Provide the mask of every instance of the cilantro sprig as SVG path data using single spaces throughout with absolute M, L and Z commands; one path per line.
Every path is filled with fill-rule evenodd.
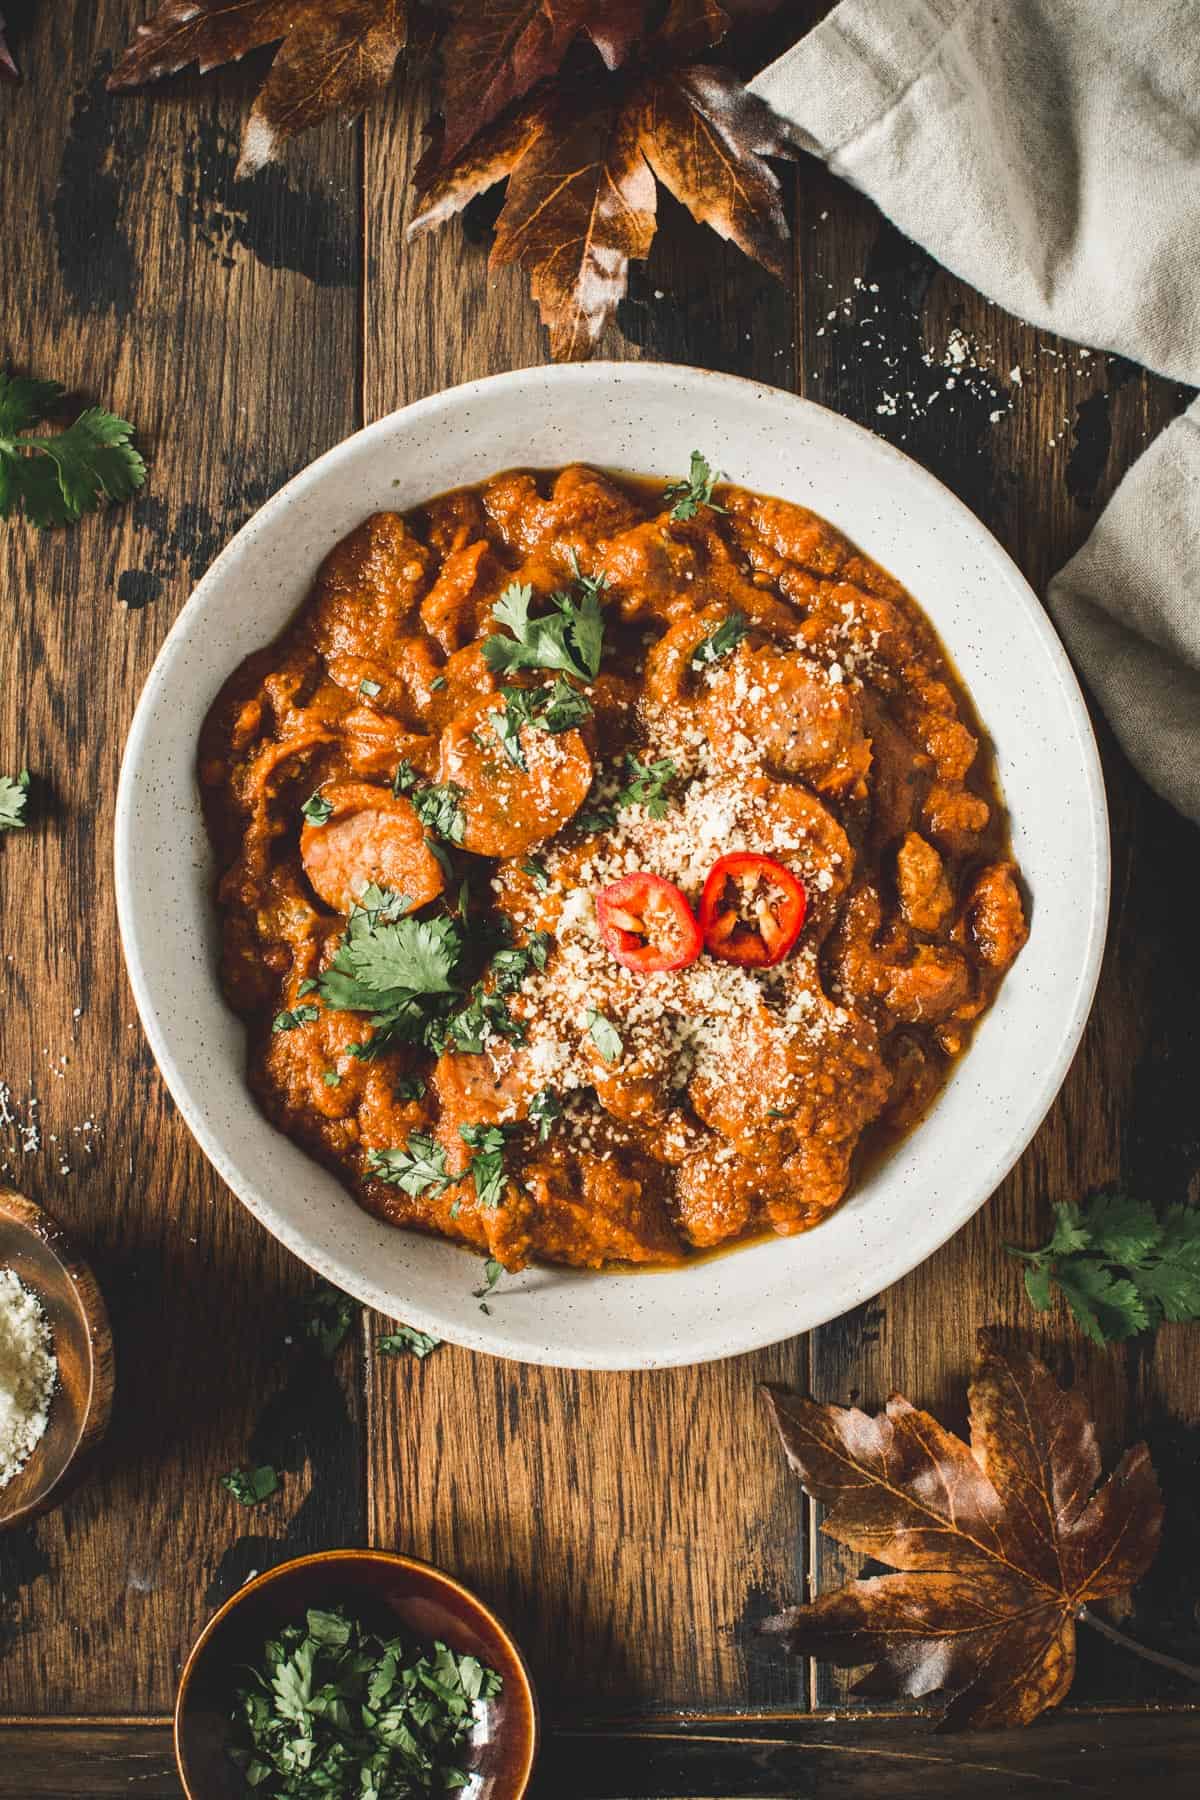
M 689 476 L 668 484 L 664 492 L 664 501 L 671 502 L 670 517 L 677 521 L 685 521 L 694 517 L 702 505 L 719 514 L 728 510 L 716 503 L 712 497 L 716 485 L 724 478 L 721 472 L 713 469 L 700 451 L 694 450 L 691 455 Z
M 316 1800 L 317 1796 L 354 1795 L 357 1800 L 428 1800 L 464 1789 L 471 1779 L 464 1767 L 469 1741 L 484 1706 L 501 1691 L 502 1677 L 472 1656 L 455 1653 L 440 1641 L 426 1647 L 406 1637 L 381 1637 L 340 1609 L 311 1609 L 301 1622 L 286 1625 L 263 1643 L 249 1683 L 236 1691 L 230 1757 L 241 1770 L 248 1789 L 281 1800 Z
M 369 1060 L 393 1042 L 433 1042 L 462 991 L 460 967 L 464 944 L 460 923 L 448 917 L 425 919 L 403 916 L 408 899 L 371 883 L 351 911 L 345 932 L 327 970 L 317 979 L 317 993 L 330 1008 L 365 1013 L 375 1034 L 367 1044 L 354 1047 L 352 1054 Z
M 513 581 L 505 588 L 493 611 L 494 622 L 509 629 L 510 637 L 494 634 L 484 639 L 483 654 L 489 668 L 502 675 L 517 670 L 555 670 L 587 683 L 599 674 L 604 642 L 604 618 L 599 599 L 606 578 L 581 576 L 577 563 L 574 590 L 558 590 L 549 596 L 550 611 L 532 618 L 533 586 Z
M 25 829 L 28 822 L 25 815 L 31 780 L 28 769 L 24 769 L 14 778 L 0 776 L 0 831 Z
M 1162 1321 L 1200 1321 L 1200 1209 L 1184 1204 L 1173 1205 L 1160 1217 L 1148 1203 L 1131 1197 L 1116 1187 L 1097 1193 L 1082 1205 L 1056 1204 L 1054 1233 L 1043 1247 L 1031 1251 L 1008 1245 L 1010 1252 L 1026 1262 L 1025 1286 L 1034 1308 L 1046 1311 L 1057 1286 L 1083 1333 L 1099 1344 L 1122 1340 L 1157 1327 Z
M 414 1132 L 409 1137 L 405 1147 L 370 1151 L 367 1164 L 373 1175 L 415 1197 L 439 1194 L 455 1184 L 458 1177 L 448 1171 L 445 1148 L 427 1134 Z
M 74 523 L 86 512 L 97 510 L 105 500 L 127 500 L 145 481 L 145 462 L 131 443 L 132 425 L 100 407 L 87 408 L 68 428 L 50 435 L 37 435 L 30 429 L 58 410 L 66 391 L 57 381 L 13 377 L 0 373 L 0 518 L 22 512 L 31 523 L 43 528 Z

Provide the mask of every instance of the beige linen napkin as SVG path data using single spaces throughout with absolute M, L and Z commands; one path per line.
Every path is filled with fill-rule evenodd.
M 842 0 L 827 19 L 751 84 L 798 128 L 801 142 L 874 200 L 897 225 L 956 273 L 1019 316 L 1071 339 L 1124 354 L 1169 377 L 1200 384 L 1200 0 Z M 1157 439 L 1125 478 L 1081 551 L 1050 583 L 1048 602 L 1066 642 L 1132 761 L 1156 790 L 1200 823 L 1200 406 L 1200 400 Z

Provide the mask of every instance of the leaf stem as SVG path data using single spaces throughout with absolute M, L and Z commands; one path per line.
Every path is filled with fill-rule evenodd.
M 1075 1616 L 1077 1621 L 1090 1626 L 1108 1639 L 1145 1660 L 1179 1675 L 1195 1683 L 1200 1683 L 1200 1668 L 1167 1654 L 1151 1649 L 1130 1637 L 1085 1605 L 1078 1609 Z

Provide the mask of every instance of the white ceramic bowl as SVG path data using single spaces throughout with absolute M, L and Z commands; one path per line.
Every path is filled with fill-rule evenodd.
M 745 1351 L 817 1326 L 876 1293 L 929 1255 L 984 1203 L 1029 1142 L 1060 1086 L 1078 1044 L 1095 988 L 1107 914 L 1109 855 L 1102 778 L 1088 717 L 1066 657 L 1034 594 L 984 527 L 935 479 L 887 443 L 819 406 L 739 379 L 669 365 L 595 363 L 523 370 L 462 386 L 407 407 L 348 439 L 296 477 L 241 530 L 203 578 L 168 635 L 137 708 L 123 760 L 116 816 L 116 882 L 122 940 L 137 1004 L 160 1069 L 188 1125 L 223 1178 L 258 1219 L 306 1263 L 371 1306 L 463 1345 L 533 1362 L 576 1367 L 637 1368 L 689 1363 Z M 737 483 L 806 504 L 827 517 L 910 588 L 943 637 L 994 741 L 1017 854 L 1032 896 L 1032 936 L 930 1118 L 819 1228 L 669 1272 L 611 1275 L 540 1268 L 502 1279 L 484 1315 L 473 1295 L 481 1263 L 448 1243 L 381 1225 L 358 1207 L 336 1180 L 264 1121 L 243 1082 L 244 1032 L 219 993 L 212 867 L 193 774 L 197 735 L 212 697 L 243 656 L 272 639 L 306 595 L 321 558 L 374 509 L 407 509 L 437 493 L 516 465 L 555 467 L 577 459 L 629 471 L 675 476 L 697 445 Z

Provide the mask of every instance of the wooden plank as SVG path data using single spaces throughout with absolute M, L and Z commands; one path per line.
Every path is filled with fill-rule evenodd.
M 804 1345 L 798 1342 L 717 1366 L 640 1376 L 577 1375 L 509 1365 L 446 1348 L 420 1366 L 385 1358 L 368 1369 L 371 1541 L 401 1546 L 455 1569 L 501 1608 L 530 1654 L 551 1717 L 577 1711 L 795 1702 L 798 1680 L 756 1644 L 752 1627 L 795 1582 L 802 1552 L 802 1502 L 767 1449 L 755 1384 L 804 1378 Z M 367 264 L 365 407 L 367 418 L 462 379 L 541 361 L 545 346 L 519 271 L 488 281 L 486 233 L 474 218 L 405 249 L 402 243 L 407 178 L 420 147 L 421 93 L 405 88 L 366 122 Z M 788 384 L 793 380 L 789 295 L 664 200 L 664 228 L 649 264 L 633 270 L 630 297 L 604 344 L 606 354 L 698 362 Z M 676 447 L 681 467 L 693 445 L 689 426 Z
M 13 1132 L 0 1133 L 9 1178 L 62 1219 L 90 1253 L 114 1317 L 118 1400 L 110 1439 L 87 1485 L 60 1513 L 0 1539 L 0 1705 L 19 1711 L 165 1709 L 183 1653 L 211 1607 L 252 1570 L 295 1550 L 360 1536 L 358 1401 L 352 1367 L 310 1369 L 283 1346 L 287 1296 L 308 1278 L 247 1216 L 208 1168 L 176 1115 L 144 1044 L 121 970 L 110 872 L 112 815 L 120 747 L 148 666 L 196 576 L 245 517 L 292 472 L 355 427 L 358 309 L 357 138 L 333 127 L 295 149 L 285 170 L 235 185 L 236 140 L 254 71 L 176 84 L 160 98 L 107 96 L 104 76 L 145 6 L 141 0 L 106 0 L 92 8 L 31 8 L 19 40 L 25 84 L 4 92 L 6 157 L 0 259 L 10 364 L 104 401 L 135 420 L 152 472 L 138 504 L 55 534 L 9 524 L 0 533 L 0 588 L 9 602 L 0 703 L 0 767 L 29 763 L 35 775 L 32 829 L 0 847 L 5 1003 L 0 1012 L 0 1068 L 22 1118 L 39 1099 L 42 1150 L 22 1155 Z M 218 1474 L 252 1455 L 295 1465 L 278 1500 L 248 1515 L 217 1485 Z
M 1159 1204 L 1195 1196 L 1198 1042 L 1192 999 L 1200 983 L 1193 896 L 1200 873 L 1200 838 L 1139 782 L 1100 725 L 1115 844 L 1113 925 L 1095 1012 L 1068 1081 L 1034 1143 L 992 1201 L 944 1249 L 881 1297 L 814 1334 L 813 1387 L 820 1398 L 877 1406 L 894 1389 L 961 1426 L 975 1330 L 988 1320 L 1019 1327 L 1090 1397 L 1110 1466 L 1124 1444 L 1146 1433 L 1163 1475 L 1172 1520 L 1192 1516 L 1200 1432 L 1200 1339 L 1181 1326 L 1124 1350 L 1091 1349 L 1062 1313 L 1039 1319 L 1024 1296 L 1020 1268 L 1003 1246 L 1045 1241 L 1052 1200 L 1074 1199 L 1116 1177 Z M 1105 499 L 1148 440 L 1187 401 L 1185 391 L 1113 358 L 1090 354 L 1016 321 L 949 276 L 822 169 L 805 182 L 799 237 L 804 302 L 802 368 L 807 393 L 895 441 L 951 486 L 993 530 L 1038 590 L 1084 539 Z M 1193 1659 L 1200 1647 L 1193 1609 L 1197 1593 L 1195 1555 L 1171 1543 L 1134 1601 L 1131 1626 L 1151 1643 Z M 1177 1697 L 1180 1684 L 1083 1633 L 1075 1698 Z M 819 1590 L 836 1585 L 855 1565 L 826 1540 L 816 1539 L 814 1579 Z M 823 1671 L 814 1698 L 822 1706 L 845 1695 L 846 1682 Z
M 528 1800 L 634 1800 L 652 1793 L 659 1800 L 830 1800 L 867 1792 L 881 1800 L 926 1800 L 933 1791 L 949 1800 L 1038 1800 L 1047 1793 L 1120 1798 L 1132 1782 L 1151 1783 L 1163 1800 L 1193 1795 L 1200 1775 L 1200 1717 L 1193 1713 L 1067 1713 L 1042 1720 L 1028 1730 L 938 1738 L 918 1724 L 883 1718 L 831 1718 L 779 1725 L 768 1722 L 552 1733 L 545 1746 Z M 83 1724 L 0 1724 L 0 1795 L 13 1800 L 101 1800 L 135 1793 L 142 1800 L 176 1800 L 181 1791 L 174 1769 L 168 1724 L 90 1721 Z

